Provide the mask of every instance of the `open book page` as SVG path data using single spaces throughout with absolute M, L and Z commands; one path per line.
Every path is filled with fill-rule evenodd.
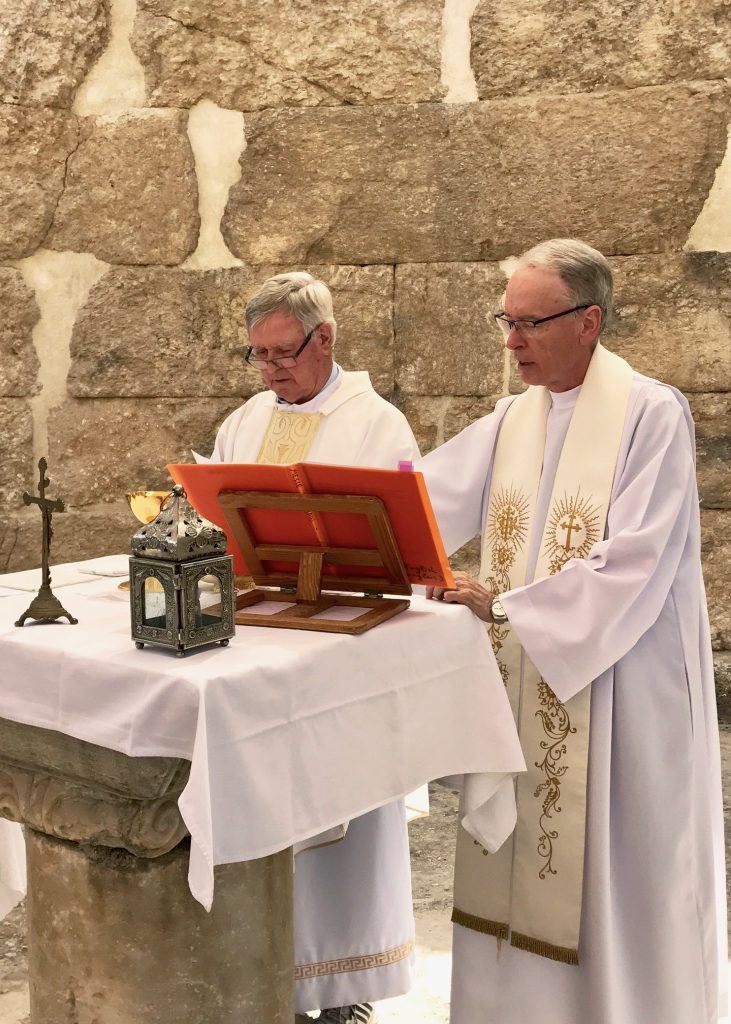
M 453 579 L 421 473 L 299 463 L 292 466 L 211 463 L 207 465 L 170 465 L 168 469 L 174 479 L 185 487 L 190 501 L 199 513 L 226 530 L 231 543 L 231 531 L 217 497 L 223 492 L 259 492 L 267 494 L 304 494 L 379 498 L 385 508 L 410 581 L 422 585 L 453 585 Z M 301 511 L 255 508 L 241 512 L 256 543 L 269 545 L 284 544 L 305 547 L 319 546 L 374 551 L 378 546 L 366 514 L 350 511 Z M 383 578 L 383 568 L 354 561 L 353 565 L 326 565 L 323 575 L 342 578 L 351 576 Z M 247 574 L 246 565 L 240 551 L 230 543 L 236 574 Z M 285 569 L 281 563 L 268 562 L 268 571 L 297 572 L 296 565 Z

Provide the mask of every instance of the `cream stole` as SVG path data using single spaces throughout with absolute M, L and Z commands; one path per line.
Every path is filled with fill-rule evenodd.
M 515 716 L 528 769 L 517 781 L 518 820 L 513 836 L 492 856 L 460 826 L 455 873 L 455 923 L 509 940 L 513 945 L 559 961 L 577 964 L 583 872 L 590 700 L 590 685 L 563 705 L 529 660 L 509 623 L 490 626 L 490 636 Z M 569 559 L 583 559 L 604 534 L 610 496 L 633 372 L 626 362 L 597 345 L 580 392 L 560 456 L 545 523 L 533 522 L 542 467 L 550 400 L 547 389 L 532 386 L 512 403 L 501 425 L 490 488 L 484 532 L 480 582 L 497 594 L 525 584 L 531 530 L 540 529 L 543 534 L 534 578 L 556 574 Z
M 289 464 L 305 461 L 324 417 L 321 413 L 302 413 L 286 412 L 275 409 L 272 415 L 256 459 L 258 464 Z

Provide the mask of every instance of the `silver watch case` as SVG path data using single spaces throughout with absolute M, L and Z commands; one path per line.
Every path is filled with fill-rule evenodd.
M 508 622 L 508 617 L 498 596 L 492 600 L 491 606 L 491 613 L 493 622 L 497 625 L 503 625 Z

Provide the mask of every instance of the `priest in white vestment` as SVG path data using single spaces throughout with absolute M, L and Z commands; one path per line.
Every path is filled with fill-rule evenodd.
M 332 360 L 336 328 L 329 289 L 307 273 L 290 273 L 271 278 L 247 304 L 245 316 L 251 345 L 245 358 L 260 371 L 268 390 L 254 396 L 225 420 L 216 438 L 212 462 L 289 464 L 301 461 L 390 469 L 419 456 L 418 447 L 404 415 L 375 392 L 366 372 L 345 372 Z M 372 1001 L 405 993 L 411 985 L 414 938 L 409 852 L 404 801 L 397 801 L 350 822 L 344 840 L 301 853 L 295 860 L 295 1019 L 306 1021 L 305 1011 L 323 1011 L 317 1019 L 330 1024 L 365 1024 L 372 1019 Z
M 433 597 L 468 605 L 485 621 L 514 709 L 529 770 L 516 784 L 517 820 L 514 836 L 494 855 L 487 853 L 465 819 L 456 850 L 451 1024 L 714 1024 L 725 1014 L 726 930 L 720 759 L 708 621 L 701 573 L 698 498 L 694 468 L 694 430 L 687 403 L 677 390 L 639 374 L 597 342 L 612 305 L 612 273 L 603 255 L 581 242 L 554 239 L 525 253 L 508 283 L 503 313 L 495 314 L 528 391 L 502 400 L 492 412 L 420 462 L 448 552 L 480 532 L 484 541 L 479 581 L 459 573 L 456 591 L 434 591 Z

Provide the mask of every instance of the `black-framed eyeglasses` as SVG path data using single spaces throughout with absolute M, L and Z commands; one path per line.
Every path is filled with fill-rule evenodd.
M 512 319 L 506 316 L 504 312 L 494 313 L 494 318 L 506 339 L 509 335 L 514 328 L 522 337 L 528 335 L 540 325 L 575 312 L 586 309 L 595 304 L 583 304 L 572 308 L 546 317 L 535 319 Z
M 256 369 L 263 370 L 270 366 L 281 368 L 291 368 L 295 366 L 299 357 L 321 325 L 322 324 L 318 324 L 305 336 L 304 340 L 298 349 L 290 355 L 271 359 L 263 359 L 253 354 L 253 350 L 251 346 L 247 348 L 244 359 L 247 363 Z

